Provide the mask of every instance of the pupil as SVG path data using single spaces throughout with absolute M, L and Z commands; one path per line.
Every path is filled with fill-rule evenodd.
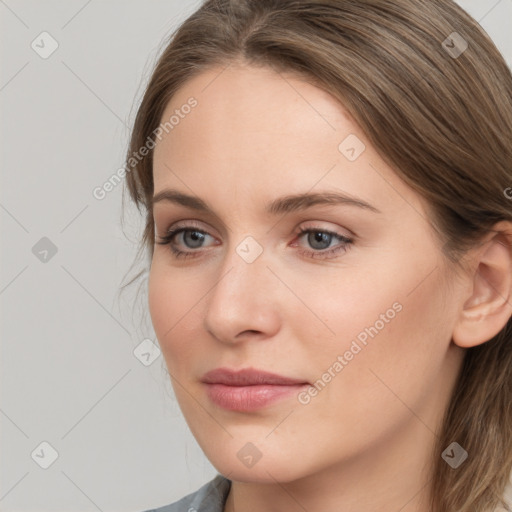
M 203 234 L 198 232 L 192 232 L 194 231 L 186 233 L 192 238 L 192 242 L 191 246 L 194 247 L 199 247 L 203 237 Z
M 327 240 L 327 246 L 329 245 L 328 240 L 329 242 L 329 238 L 331 235 L 325 233 L 319 232 L 314 232 L 313 234 L 312 232 L 313 238 L 313 243 L 310 244 L 315 248 L 320 249 L 326 248 L 324 247 L 319 247 L 315 245 L 319 242 L 321 246 L 323 241 L 325 243 Z

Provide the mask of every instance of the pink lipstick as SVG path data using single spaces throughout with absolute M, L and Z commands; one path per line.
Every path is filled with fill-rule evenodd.
M 206 373 L 201 380 L 206 386 L 206 392 L 209 399 L 218 406 L 231 411 L 248 412 L 257 410 L 297 393 L 303 388 L 309 386 L 309 383 L 303 380 L 290 378 L 275 374 L 249 368 L 236 371 L 225 368 L 219 368 Z

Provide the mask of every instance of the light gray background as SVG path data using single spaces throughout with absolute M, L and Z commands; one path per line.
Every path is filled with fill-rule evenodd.
M 162 356 L 146 367 L 132 352 L 146 338 L 156 341 L 146 309 L 144 289 L 135 303 L 135 287 L 119 296 L 119 287 L 135 256 L 136 243 L 143 221 L 131 206 L 127 207 L 123 232 L 121 221 L 122 184 L 98 201 L 91 193 L 122 166 L 129 133 L 147 79 L 166 37 L 177 24 L 197 8 L 201 1 L 135 0 L 0 0 L 1 68 L 0 82 L 1 156 L 0 216 L 2 241 L 0 287 L 1 312 L 0 511 L 113 511 L 136 512 L 175 501 L 213 477 L 217 473 L 201 452 L 183 420 L 164 370 Z M 512 0 L 460 0 L 460 4 L 482 23 L 512 67 Z M 30 46 L 44 30 L 50 33 L 60 46 L 48 59 L 41 58 Z M 32 252 L 33 246 L 45 236 L 58 248 L 56 254 L 43 263 Z M 46 440 L 58 453 L 58 457 L 48 469 L 39 467 L 51 454 L 41 443 Z

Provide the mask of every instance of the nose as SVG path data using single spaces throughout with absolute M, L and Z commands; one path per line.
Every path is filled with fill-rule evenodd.
M 239 255 L 235 248 L 231 248 L 225 258 L 212 289 L 206 298 L 206 313 L 204 319 L 204 325 L 206 330 L 219 341 L 230 344 L 236 344 L 249 339 L 265 339 L 273 336 L 278 332 L 280 325 L 280 311 L 278 305 L 279 281 L 267 266 L 267 259 L 264 251 L 253 262 L 248 262 Z

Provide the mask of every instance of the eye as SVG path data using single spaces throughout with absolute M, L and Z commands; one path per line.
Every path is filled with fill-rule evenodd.
M 341 251 L 346 252 L 353 242 L 353 240 L 341 234 L 317 227 L 303 228 L 299 230 L 298 235 L 299 239 L 307 235 L 307 242 L 313 250 L 302 249 L 298 250 L 299 253 L 315 259 L 330 259 L 334 257 Z M 170 230 L 155 243 L 162 245 L 169 245 L 172 253 L 176 258 L 186 259 L 200 256 L 200 251 L 196 250 L 205 246 L 203 244 L 207 237 L 214 238 L 206 232 L 193 226 L 189 225 L 175 228 Z M 177 248 L 176 239 L 181 239 L 182 245 L 192 250 L 186 251 Z M 330 247 L 334 239 L 340 242 L 333 247 Z
M 162 245 L 169 245 L 172 254 L 177 258 L 185 258 L 196 257 L 197 251 L 183 251 L 175 247 L 175 238 L 182 234 L 181 238 L 185 242 L 185 246 L 191 249 L 201 248 L 206 237 L 212 237 L 204 231 L 191 226 L 184 226 L 170 230 L 155 243 Z
M 341 251 L 347 251 L 353 242 L 353 240 L 343 235 L 317 227 L 312 227 L 310 228 L 303 228 L 299 230 L 298 238 L 304 237 L 304 235 L 308 235 L 306 239 L 308 243 L 315 251 L 301 249 L 297 252 L 301 253 L 315 259 L 330 259 L 335 256 Z M 329 247 L 334 239 L 338 239 L 340 243 L 330 248 Z

